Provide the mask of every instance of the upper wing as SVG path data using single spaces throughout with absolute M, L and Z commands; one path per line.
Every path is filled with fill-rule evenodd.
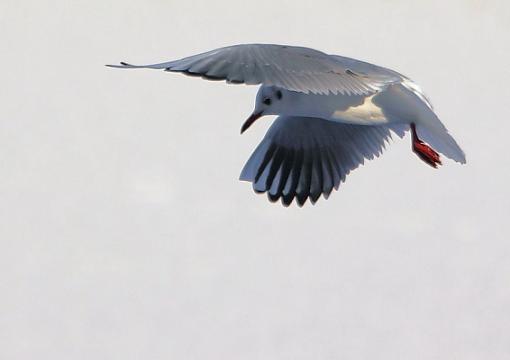
M 354 125 L 337 123 L 318 118 L 290 117 L 280 116 L 275 121 L 244 167 L 240 176 L 241 180 L 252 182 L 255 192 L 267 192 L 270 200 L 275 201 L 281 198 L 283 204 L 288 207 L 295 197 L 301 207 L 309 197 L 314 204 L 322 193 L 327 199 L 333 188 L 337 189 L 348 173 L 363 163 L 365 159 L 373 159 L 381 154 L 387 141 L 391 138 L 390 128 L 386 126 L 376 126 Z M 391 129 L 401 137 L 406 129 Z
M 267 44 L 246 44 L 226 47 L 177 60 L 158 64 L 137 66 L 121 62 L 121 65 L 106 65 L 111 67 L 124 68 L 152 68 L 198 76 L 212 80 L 225 80 L 230 83 L 239 83 L 272 85 L 298 92 L 321 94 L 366 94 L 375 92 L 389 84 L 401 81 L 392 73 L 366 73 L 358 72 L 335 57 L 309 48 Z M 350 59 L 354 65 L 356 60 Z
M 399 73 L 393 70 L 359 60 L 341 56 L 337 55 L 330 55 L 331 59 L 332 58 L 344 67 L 349 69 L 355 73 L 365 77 L 372 80 L 372 81 L 386 85 L 403 82 L 407 78 Z

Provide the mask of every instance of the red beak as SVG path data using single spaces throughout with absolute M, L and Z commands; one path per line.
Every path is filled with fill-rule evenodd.
M 254 122 L 262 116 L 262 112 L 258 112 L 260 113 L 253 113 L 244 123 L 241 128 L 241 134 L 245 132 Z

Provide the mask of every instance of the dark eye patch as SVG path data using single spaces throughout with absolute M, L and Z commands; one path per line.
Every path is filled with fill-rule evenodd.
M 263 101 L 264 104 L 269 106 L 270 104 L 271 106 L 271 99 L 269 98 L 265 98 Z
M 277 90 L 276 95 L 276 96 L 279 101 L 282 97 L 283 96 L 281 91 L 279 90 Z

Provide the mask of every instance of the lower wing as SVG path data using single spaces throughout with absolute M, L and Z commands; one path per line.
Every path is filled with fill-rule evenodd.
M 398 128 L 383 125 L 373 126 L 342 124 L 318 118 L 280 116 L 274 122 L 261 142 L 251 156 L 241 172 L 240 180 L 252 182 L 254 190 L 261 193 L 267 192 L 269 199 L 274 202 L 280 199 L 285 206 L 290 205 L 295 198 L 301 207 L 309 197 L 312 204 L 316 202 L 322 193 L 325 198 L 344 181 L 348 173 L 364 163 L 364 159 L 372 159 L 380 155 L 391 136 L 391 130 L 403 137 L 406 128 Z

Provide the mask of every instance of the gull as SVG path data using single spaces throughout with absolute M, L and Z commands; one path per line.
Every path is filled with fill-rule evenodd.
M 109 67 L 129 69 L 148 68 L 181 73 L 210 80 L 224 80 L 228 83 L 237 84 L 260 85 L 256 98 L 254 111 L 240 128 L 242 134 L 258 119 L 266 115 L 278 115 L 242 170 L 240 180 L 251 182 L 256 193 L 266 193 L 272 202 L 280 200 L 284 206 L 288 206 L 295 200 L 300 207 L 309 199 L 314 205 L 322 194 L 325 199 L 344 182 L 347 175 L 366 160 L 380 156 L 393 133 L 402 139 L 407 131 L 411 132 L 411 150 L 423 161 L 434 168 L 442 164 L 439 153 L 463 165 L 466 161 L 464 153 L 435 113 L 430 102 L 419 86 L 407 77 L 393 70 L 351 58 L 328 54 L 311 48 L 271 44 L 242 44 L 221 48 L 176 60 L 148 65 L 134 65 L 123 62 Z

